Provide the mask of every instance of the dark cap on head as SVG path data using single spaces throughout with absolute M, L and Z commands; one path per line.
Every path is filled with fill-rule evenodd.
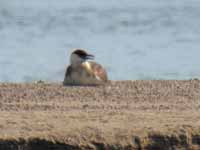
M 77 49 L 72 53 L 75 54 L 76 54 L 80 56 L 86 56 L 87 54 L 87 52 L 81 49 Z

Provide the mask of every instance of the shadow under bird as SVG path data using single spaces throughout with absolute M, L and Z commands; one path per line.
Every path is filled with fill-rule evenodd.
M 73 52 L 72 53 L 70 59 L 70 64 L 67 68 L 64 79 L 63 84 L 64 85 L 99 85 L 104 84 L 109 81 L 108 80 L 107 73 L 105 69 L 99 64 L 94 61 L 94 55 L 88 54 L 85 50 L 79 49 L 77 49 Z

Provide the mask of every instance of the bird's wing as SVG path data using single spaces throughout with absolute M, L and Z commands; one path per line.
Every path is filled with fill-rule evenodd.
M 67 77 L 71 76 L 72 72 L 72 67 L 70 66 L 68 66 L 65 73 L 65 77 Z
M 108 80 L 107 75 L 107 73 L 105 69 L 99 64 L 95 62 L 92 62 L 91 60 L 90 65 L 91 73 L 93 73 L 93 74 L 98 80 L 107 81 Z

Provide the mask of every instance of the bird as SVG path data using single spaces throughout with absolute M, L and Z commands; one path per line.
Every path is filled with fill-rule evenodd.
M 94 55 L 90 54 L 87 53 L 86 50 L 80 49 L 75 49 L 72 53 L 70 57 L 70 65 L 67 67 L 64 78 L 63 85 L 102 85 L 108 82 L 108 78 L 106 70 L 101 65 L 94 61 Z

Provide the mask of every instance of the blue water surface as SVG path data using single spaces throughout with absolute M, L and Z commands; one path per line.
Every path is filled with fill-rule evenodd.
M 111 0 L 76 0 L 14 0 L 0 0 L 0 82 L 31 82 L 35 80 L 43 80 L 51 82 L 62 81 L 66 67 L 69 63 L 69 58 L 70 54 L 74 48 L 79 48 L 88 49 L 88 51 L 96 56 L 96 60 L 104 66 L 108 70 L 109 78 L 113 80 L 163 79 L 181 79 L 200 78 L 200 72 L 200 1 L 196 0 L 134 0 L 125 0 L 121 1 Z

